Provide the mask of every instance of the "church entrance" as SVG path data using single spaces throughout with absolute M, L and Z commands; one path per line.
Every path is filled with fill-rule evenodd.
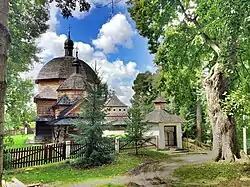
M 176 126 L 164 126 L 165 142 L 165 146 L 177 146 L 176 133 Z

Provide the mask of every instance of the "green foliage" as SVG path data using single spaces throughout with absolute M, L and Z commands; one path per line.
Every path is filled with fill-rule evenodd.
M 139 73 L 133 83 L 133 89 L 135 93 L 133 97 L 139 104 L 140 102 L 140 104 L 142 111 L 143 114 L 147 114 L 149 112 L 153 109 L 153 101 L 156 97 L 158 93 L 155 85 L 154 80 L 156 79 L 157 75 L 152 73 L 148 71 L 144 72 L 146 73 Z
M 127 126 L 126 130 L 126 134 L 125 138 L 132 144 L 134 145 L 136 154 L 138 154 L 138 152 L 139 142 L 143 140 L 144 133 L 149 129 L 149 126 L 146 121 L 145 123 L 143 120 L 144 120 L 141 109 L 138 103 L 137 104 L 135 100 L 132 107 L 129 111 L 128 114 Z
M 53 2 L 53 1 L 57 3 L 56 6 L 60 8 L 62 12 L 61 13 L 65 19 L 66 18 L 72 17 L 72 11 L 76 10 L 77 4 L 79 7 L 79 11 L 81 12 L 85 11 L 89 11 L 90 7 L 91 7 L 89 2 L 86 0 L 47 0 L 35 0 L 35 3 L 40 5 L 44 5 L 49 2 L 49 3 Z
M 4 153 L 3 157 L 4 155 L 3 164 L 3 168 L 6 170 L 11 168 L 12 157 L 10 153 Z
M 97 75 L 95 79 L 93 83 L 94 84 L 86 83 L 86 89 L 87 97 L 83 99 L 82 108 L 82 112 L 75 124 L 75 128 L 82 133 L 78 135 L 72 135 L 75 141 L 85 146 L 84 151 L 84 157 L 78 160 L 73 165 L 77 167 L 88 168 L 94 166 L 100 166 L 104 164 L 111 163 L 114 159 L 114 147 L 112 147 L 111 139 L 107 137 L 103 137 L 103 131 L 105 120 L 105 115 L 106 115 L 104 110 L 106 102 L 108 98 L 108 87 L 106 83 L 102 83 Z
M 30 103 L 34 102 L 32 100 L 34 87 L 32 81 L 27 79 L 22 78 L 21 73 L 27 72 L 32 66 L 33 62 L 39 60 L 36 55 L 39 50 L 36 46 L 35 42 L 38 37 L 48 29 L 48 27 L 45 22 L 48 20 L 48 9 L 44 6 L 39 6 L 35 5 L 32 1 L 27 1 L 17 0 L 11 2 L 11 7 L 10 5 L 8 24 L 11 35 L 12 42 L 10 46 L 8 59 L 7 78 L 7 91 L 5 99 L 6 111 L 6 121 L 5 126 L 7 129 L 16 128 L 23 124 L 25 122 L 29 122 L 35 119 L 35 111 L 34 106 Z
M 250 54 L 249 50 L 250 42 L 249 36 L 250 20 L 245 18 L 250 16 L 249 10 L 249 3 L 243 0 L 231 1 L 218 0 L 214 1 L 200 0 L 191 1 L 187 0 L 169 0 L 163 1 L 145 0 L 130 1 L 131 6 L 129 10 L 140 34 L 148 39 L 150 53 L 155 54 L 155 62 L 160 68 L 161 81 L 160 86 L 165 92 L 166 98 L 174 97 L 174 109 L 176 113 L 182 114 L 189 123 L 189 128 L 195 123 L 195 107 L 196 101 L 201 100 L 205 97 L 202 87 L 204 79 L 208 72 L 212 70 L 212 66 L 217 62 L 223 66 L 223 72 L 229 79 L 228 90 L 226 94 L 221 98 L 221 102 L 227 114 L 235 117 L 239 124 L 238 118 L 244 113 L 249 113 L 250 102 L 249 98 Z M 203 123 L 209 127 L 210 125 L 207 119 L 207 115 L 205 112 L 203 119 Z M 203 104 L 203 107 L 208 105 Z
M 5 125 L 5 129 L 17 129 L 21 126 L 22 128 L 25 122 L 30 122 L 34 120 L 36 115 L 35 108 L 32 102 L 31 98 L 33 98 L 33 88 L 34 86 L 32 81 L 28 79 L 25 80 L 21 79 L 17 79 L 17 77 L 13 77 L 12 79 L 8 81 L 8 90 L 6 96 L 6 111 L 5 120 L 6 124 Z

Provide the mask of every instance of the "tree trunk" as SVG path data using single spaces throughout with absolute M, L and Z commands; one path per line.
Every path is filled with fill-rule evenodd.
M 138 155 L 138 142 L 136 140 L 135 145 L 135 149 L 136 153 L 134 154 Z
M 202 131 L 202 110 L 201 101 L 198 99 L 196 106 L 196 131 L 197 129 L 196 135 L 196 139 L 199 141 L 201 141 Z
M 6 78 L 7 60 L 7 52 L 10 41 L 10 36 L 7 28 L 8 12 L 8 0 L 1 0 L 0 3 L 0 186 L 2 186 L 3 165 L 3 148 L 4 128 L 4 99 L 6 91 L 6 83 L 5 76 Z
M 205 83 L 207 94 L 207 98 L 208 112 L 212 126 L 213 134 L 213 149 L 214 157 L 215 161 L 223 160 L 228 161 L 233 161 L 237 158 L 240 158 L 239 150 L 237 146 L 236 127 L 235 121 L 234 121 L 233 117 L 228 115 L 224 113 L 221 104 L 222 99 L 223 101 L 224 94 L 227 90 L 228 86 L 228 79 L 223 72 L 219 64 L 220 63 L 216 63 L 211 72 L 206 79 Z

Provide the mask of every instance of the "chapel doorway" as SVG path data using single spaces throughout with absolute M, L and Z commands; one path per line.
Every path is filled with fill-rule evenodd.
M 176 136 L 177 138 L 176 133 L 176 126 L 166 126 L 164 127 L 165 139 L 165 146 L 177 146 L 177 143 Z

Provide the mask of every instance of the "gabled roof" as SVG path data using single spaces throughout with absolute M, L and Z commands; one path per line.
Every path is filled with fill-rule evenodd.
M 57 94 L 56 92 L 53 88 L 49 87 L 45 87 L 39 94 L 35 96 L 35 99 L 51 99 L 55 100 L 53 99 L 57 100 Z
M 120 101 L 116 95 L 114 93 L 113 95 L 110 100 L 109 100 L 105 106 L 108 107 L 127 107 L 127 105 L 126 105 Z
M 154 109 L 153 111 L 146 115 L 145 120 L 145 121 L 153 123 L 180 123 L 185 122 L 183 121 L 185 120 L 180 117 L 176 115 L 172 115 L 167 113 L 165 110 L 161 109 Z

